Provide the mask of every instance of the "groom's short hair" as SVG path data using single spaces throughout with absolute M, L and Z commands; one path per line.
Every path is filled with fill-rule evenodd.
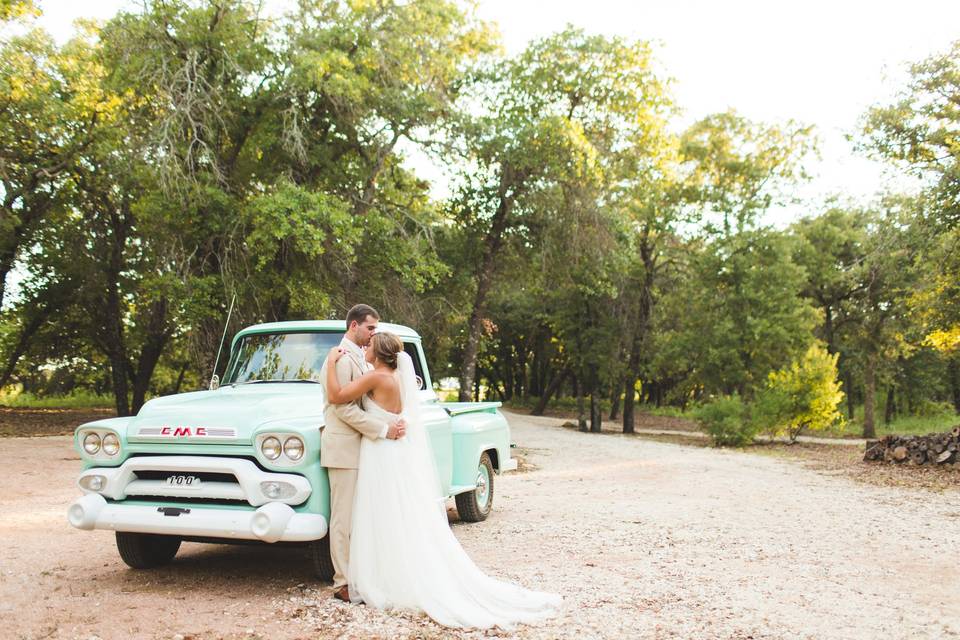
M 348 311 L 346 318 L 346 323 L 348 330 L 353 322 L 360 324 L 364 322 L 368 316 L 372 317 L 377 320 L 381 319 L 378 313 L 372 306 L 364 304 L 357 304 Z

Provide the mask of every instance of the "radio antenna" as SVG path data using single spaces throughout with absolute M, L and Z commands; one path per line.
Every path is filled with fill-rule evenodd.
M 224 343 L 236 297 L 236 293 L 234 293 L 230 305 L 223 333 L 216 358 L 213 374 L 210 381 L 210 389 L 213 390 L 219 388 L 219 378 L 216 372 Z

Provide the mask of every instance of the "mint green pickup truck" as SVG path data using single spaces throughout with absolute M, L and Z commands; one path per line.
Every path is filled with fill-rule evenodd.
M 103 529 L 115 531 L 119 555 L 132 568 L 149 568 L 171 561 L 183 540 L 216 543 L 296 543 L 307 548 L 317 576 L 329 580 L 333 572 L 327 535 L 330 512 L 328 476 L 320 458 L 320 431 L 323 427 L 324 386 L 318 382 L 320 369 L 330 348 L 339 344 L 344 331 L 343 321 L 303 321 L 254 325 L 235 335 L 224 379 L 218 388 L 152 399 L 134 416 L 100 420 L 79 426 L 73 439 L 84 465 L 77 483 L 83 494 L 68 507 L 69 524 L 84 530 Z M 517 463 L 511 458 L 509 425 L 494 403 L 440 403 L 433 390 L 420 336 L 409 327 L 380 323 L 380 330 L 397 333 L 413 360 L 421 384 L 422 416 L 431 439 L 444 495 L 454 497 L 460 519 L 473 522 L 485 519 L 493 506 L 495 474 L 516 469 Z

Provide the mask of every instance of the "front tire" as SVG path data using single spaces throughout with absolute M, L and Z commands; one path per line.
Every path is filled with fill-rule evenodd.
M 309 543 L 309 554 L 315 575 L 322 580 L 328 582 L 332 581 L 334 576 L 335 572 L 330 551 L 330 538 L 329 533 L 325 538 Z
M 149 569 L 167 564 L 174 558 L 181 544 L 181 538 L 174 536 L 124 532 L 116 532 L 116 542 L 118 551 L 123 561 L 133 569 Z
M 461 520 L 469 522 L 479 522 L 485 520 L 492 510 L 494 494 L 494 468 L 489 454 L 485 451 L 480 458 L 477 473 L 477 489 L 455 496 L 457 510 Z

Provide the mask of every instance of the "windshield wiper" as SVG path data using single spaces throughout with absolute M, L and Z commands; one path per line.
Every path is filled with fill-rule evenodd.
M 258 379 L 254 380 L 250 380 L 242 382 L 229 383 L 231 387 L 260 383 L 303 383 L 322 384 L 320 381 L 307 379 Z

